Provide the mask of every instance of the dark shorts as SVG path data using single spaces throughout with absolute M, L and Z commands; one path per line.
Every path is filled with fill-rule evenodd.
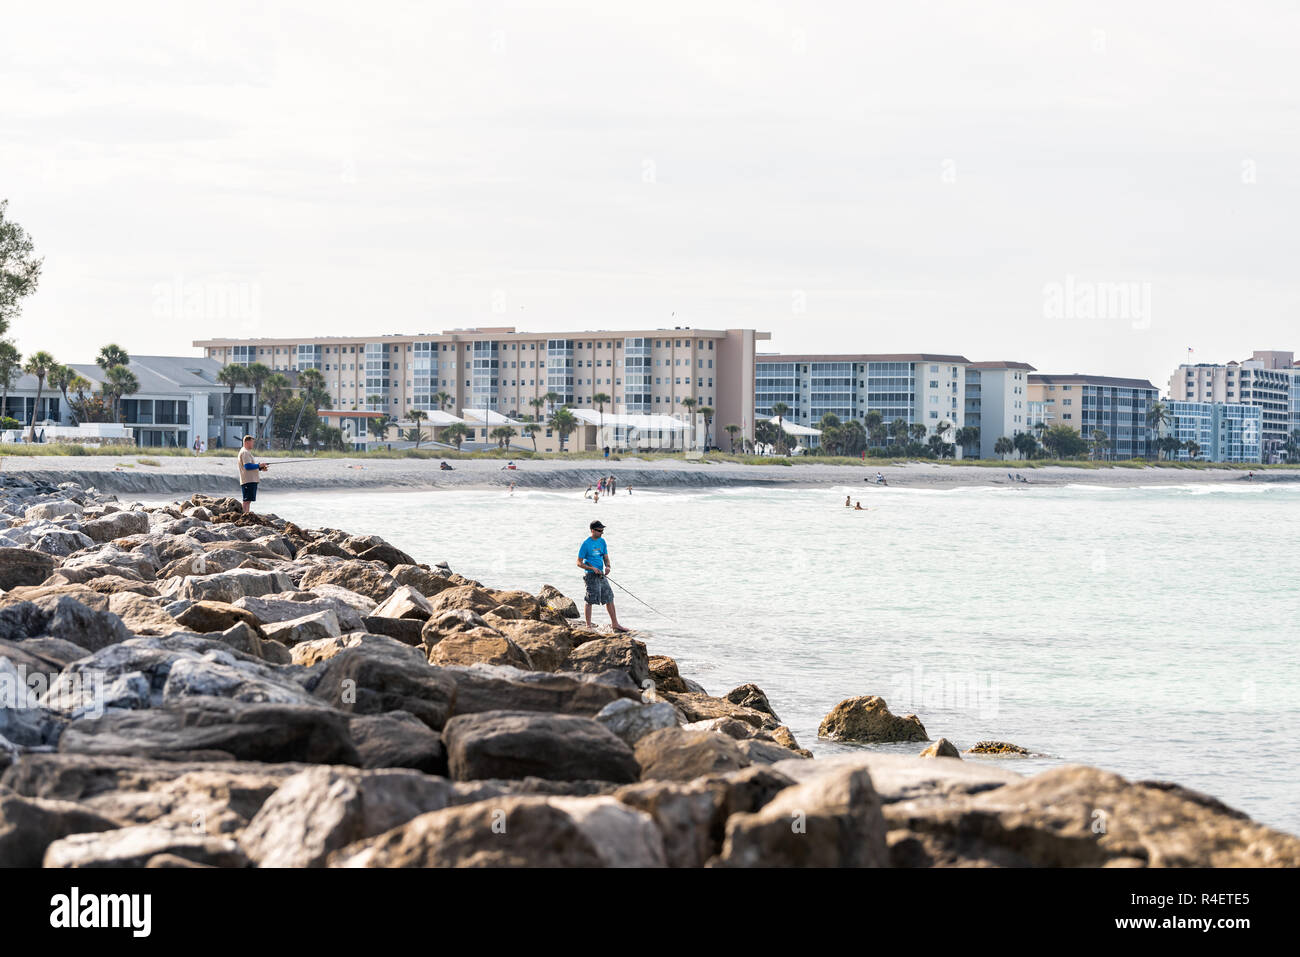
M 243 502 L 254 502 L 256 498 L 259 482 L 249 482 L 241 485 L 241 489 L 243 494 Z
M 587 604 L 608 604 L 614 601 L 611 585 L 605 576 L 589 572 L 584 574 L 584 581 L 586 588 L 585 600 Z

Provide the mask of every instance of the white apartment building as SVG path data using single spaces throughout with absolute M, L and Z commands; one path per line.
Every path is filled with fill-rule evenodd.
M 1032 428 L 1027 391 L 1029 374 L 1036 370 L 1028 363 L 1009 361 L 971 362 L 966 369 L 966 405 L 965 426 L 979 428 L 978 456 L 983 459 L 997 458 L 994 448 L 999 437 L 1011 437 Z

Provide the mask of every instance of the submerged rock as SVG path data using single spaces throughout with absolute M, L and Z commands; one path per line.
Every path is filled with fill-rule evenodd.
M 890 712 L 883 698 L 873 695 L 847 699 L 839 703 L 822 721 L 818 732 L 819 736 L 844 741 L 879 742 L 922 741 L 929 740 L 926 731 L 918 718 L 914 715 L 899 717 Z

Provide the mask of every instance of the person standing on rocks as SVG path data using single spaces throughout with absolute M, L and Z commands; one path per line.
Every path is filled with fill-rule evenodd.
M 588 629 L 592 627 L 591 616 L 593 604 L 604 604 L 609 612 L 612 629 L 618 633 L 631 631 L 618 623 L 612 589 L 606 576 L 612 568 L 608 555 L 607 545 L 603 539 L 604 524 L 597 520 L 590 523 L 590 536 L 581 544 L 576 565 L 584 570 L 584 582 L 586 587 L 585 606 L 585 619 Z
M 243 438 L 243 446 L 238 456 L 238 464 L 243 503 L 243 513 L 250 513 L 252 504 L 256 499 L 260 476 L 260 473 L 267 470 L 267 465 L 256 462 L 253 452 L 254 437 L 246 434 Z

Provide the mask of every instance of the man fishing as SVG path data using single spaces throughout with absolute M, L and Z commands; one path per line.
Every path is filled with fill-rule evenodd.
M 606 605 L 610 618 L 612 629 L 617 633 L 629 632 L 631 630 L 620 625 L 617 620 L 612 589 L 606 576 L 612 570 L 606 543 L 603 539 L 604 525 L 596 519 L 590 523 L 590 535 L 580 546 L 577 562 L 578 567 L 584 569 L 584 582 L 586 587 L 585 604 L 585 619 L 588 629 L 592 627 L 591 617 L 593 604 Z
M 238 464 L 241 488 L 243 496 L 242 506 L 245 514 L 250 513 L 252 504 L 256 499 L 259 481 L 260 473 L 268 469 L 267 465 L 256 462 L 253 452 L 254 437 L 246 434 L 243 438 L 243 446 L 238 456 Z

